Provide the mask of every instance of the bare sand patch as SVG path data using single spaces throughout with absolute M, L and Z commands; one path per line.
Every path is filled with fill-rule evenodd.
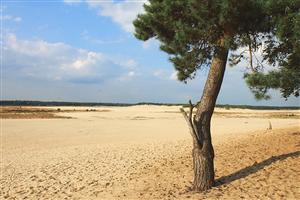
M 294 118 L 238 118 L 214 115 L 212 122 L 212 135 L 216 154 L 215 163 L 217 186 L 208 192 L 199 194 L 190 191 L 192 176 L 191 139 L 186 124 L 180 113 L 176 113 L 179 107 L 143 106 L 135 107 L 112 107 L 109 112 L 72 112 L 58 113 L 73 119 L 8 119 L 2 120 L 1 147 L 1 185 L 0 198 L 9 199 L 180 199 L 300 199 L 299 189 L 300 173 L 299 169 L 300 133 L 299 120 Z M 273 130 L 267 130 L 269 121 L 273 122 Z

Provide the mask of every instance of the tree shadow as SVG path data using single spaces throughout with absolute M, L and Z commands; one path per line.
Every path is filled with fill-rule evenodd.
M 215 185 L 216 186 L 224 185 L 236 180 L 247 177 L 248 176 L 262 169 L 267 166 L 268 166 L 277 161 L 285 160 L 286 159 L 290 157 L 296 157 L 300 156 L 300 151 L 296 151 L 291 153 L 279 155 L 280 156 L 273 156 L 263 161 L 258 163 L 254 163 L 253 165 L 249 166 L 231 174 L 226 176 L 224 176 L 216 180 Z

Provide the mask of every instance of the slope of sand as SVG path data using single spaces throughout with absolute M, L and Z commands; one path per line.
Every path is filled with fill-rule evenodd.
M 220 112 L 246 113 L 246 118 L 239 115 L 214 115 L 212 122 L 212 134 L 215 147 L 215 166 L 217 186 L 208 192 L 199 194 L 190 191 L 192 178 L 191 139 L 186 124 L 177 107 L 155 106 L 134 106 L 132 107 L 100 107 L 111 112 L 72 112 L 59 114 L 73 119 L 5 119 L 1 121 L 1 180 L 0 199 L 155 199 L 300 199 L 300 163 L 300 121 L 296 118 L 266 118 L 265 113 L 278 111 L 226 110 L 216 110 Z M 300 111 L 279 111 L 284 114 L 288 112 L 298 116 Z M 267 130 L 270 121 L 274 130 Z M 256 113 L 254 118 L 251 113 Z

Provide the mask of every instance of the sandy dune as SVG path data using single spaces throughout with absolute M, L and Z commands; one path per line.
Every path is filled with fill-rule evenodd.
M 300 111 L 258 111 L 233 109 L 229 110 L 217 109 L 212 121 L 212 132 L 216 155 L 215 162 L 217 186 L 208 192 L 199 194 L 190 191 L 192 176 L 191 149 L 191 139 L 186 124 L 177 107 L 157 106 L 135 106 L 131 107 L 100 107 L 110 112 L 63 112 L 58 114 L 72 119 L 3 119 L 1 129 L 1 182 L 0 198 L 9 199 L 200 199 L 204 198 L 211 199 L 300 199 L 300 119 L 293 117 L 299 115 Z M 274 130 L 266 130 L 271 121 Z

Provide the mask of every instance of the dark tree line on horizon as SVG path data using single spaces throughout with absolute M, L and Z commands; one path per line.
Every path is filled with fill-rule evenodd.
M 175 103 L 160 103 L 150 102 L 128 103 L 119 103 L 97 102 L 74 102 L 52 101 L 41 101 L 19 100 L 2 100 L 0 103 L 1 106 L 125 106 L 146 105 L 156 105 L 161 106 L 159 105 L 170 106 L 178 106 L 189 107 L 189 104 Z M 244 105 L 222 104 L 216 104 L 216 107 L 229 109 L 232 108 L 250 109 L 263 110 L 280 110 L 285 109 L 283 110 L 289 109 L 293 110 L 294 109 L 300 109 L 300 106 L 264 106 Z

